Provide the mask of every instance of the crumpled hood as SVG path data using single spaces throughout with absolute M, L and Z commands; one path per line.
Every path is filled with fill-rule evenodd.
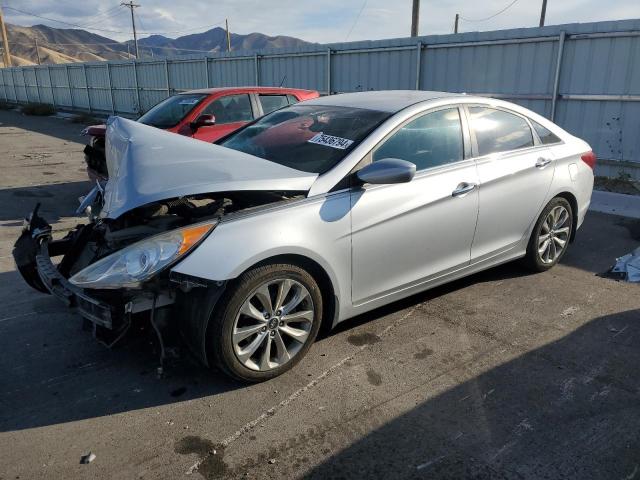
M 153 202 L 182 196 L 229 191 L 308 191 L 318 175 L 297 170 L 244 153 L 162 130 L 119 117 L 110 117 L 107 123 L 106 156 L 109 179 L 105 187 L 104 202 L 100 217 L 114 219 L 132 209 Z

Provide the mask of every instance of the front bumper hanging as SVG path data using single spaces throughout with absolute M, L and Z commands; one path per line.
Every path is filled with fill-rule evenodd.
M 13 256 L 19 271 L 27 283 L 38 290 L 52 294 L 68 306 L 75 309 L 85 318 L 96 324 L 109 329 L 114 329 L 114 313 L 110 305 L 85 293 L 84 289 L 80 288 L 68 281 L 51 260 L 51 255 L 63 255 L 73 246 L 73 238 L 69 236 L 59 240 L 53 240 L 51 234 L 51 227 L 45 220 L 38 216 L 38 205 L 28 218 L 24 230 L 15 244 L 13 251 Z

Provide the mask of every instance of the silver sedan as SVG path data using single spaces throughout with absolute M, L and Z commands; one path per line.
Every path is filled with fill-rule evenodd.
M 53 240 L 45 222 L 34 211 L 14 253 L 23 276 L 34 287 L 61 297 L 116 340 L 136 316 L 148 316 L 155 325 L 173 325 L 202 361 L 244 381 L 262 381 L 281 374 L 299 362 L 311 346 L 321 326 L 330 328 L 346 319 L 416 293 L 517 258 L 530 269 L 543 272 L 559 262 L 584 219 L 591 198 L 595 157 L 588 144 L 532 111 L 504 101 L 465 95 L 418 91 L 380 91 L 327 96 L 282 109 L 257 120 L 213 145 L 193 141 L 117 117 L 109 121 L 107 136 L 108 182 L 91 214 L 93 221 L 60 240 Z M 65 255 L 56 268 L 49 257 Z

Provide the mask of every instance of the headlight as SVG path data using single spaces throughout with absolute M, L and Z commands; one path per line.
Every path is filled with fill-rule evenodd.
M 100 260 L 88 266 L 70 278 L 71 283 L 84 288 L 111 289 L 127 287 L 134 287 L 145 281 L 187 253 L 212 230 L 216 223 L 215 221 L 193 225 L 154 236 L 131 245 Z

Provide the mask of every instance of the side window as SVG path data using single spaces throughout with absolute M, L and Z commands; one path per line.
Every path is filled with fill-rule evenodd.
M 287 97 L 290 105 L 292 105 L 297 103 L 300 101 L 294 95 L 288 94 Z
M 289 104 L 286 95 L 259 95 L 259 100 L 261 104 L 263 111 L 265 115 L 271 112 L 288 105 Z
M 561 139 L 554 134 L 546 128 L 534 121 L 530 120 L 542 144 L 546 145 L 553 144 L 561 142 Z
M 217 99 L 210 103 L 202 112 L 202 114 L 211 114 L 215 116 L 216 124 L 225 124 L 239 122 L 248 122 L 253 120 L 253 114 L 251 106 L 250 99 L 248 94 L 238 94 L 236 95 L 228 95 Z
M 531 130 L 525 119 L 516 115 L 503 111 L 490 108 L 480 107 L 469 107 L 471 119 L 471 125 L 475 133 L 480 156 L 498 152 L 508 151 L 533 146 L 533 138 Z
M 383 143 L 373 154 L 373 162 L 386 158 L 396 158 L 415 163 L 417 171 L 463 160 L 463 136 L 458 108 L 450 108 L 426 114 L 410 122 L 402 127 Z

